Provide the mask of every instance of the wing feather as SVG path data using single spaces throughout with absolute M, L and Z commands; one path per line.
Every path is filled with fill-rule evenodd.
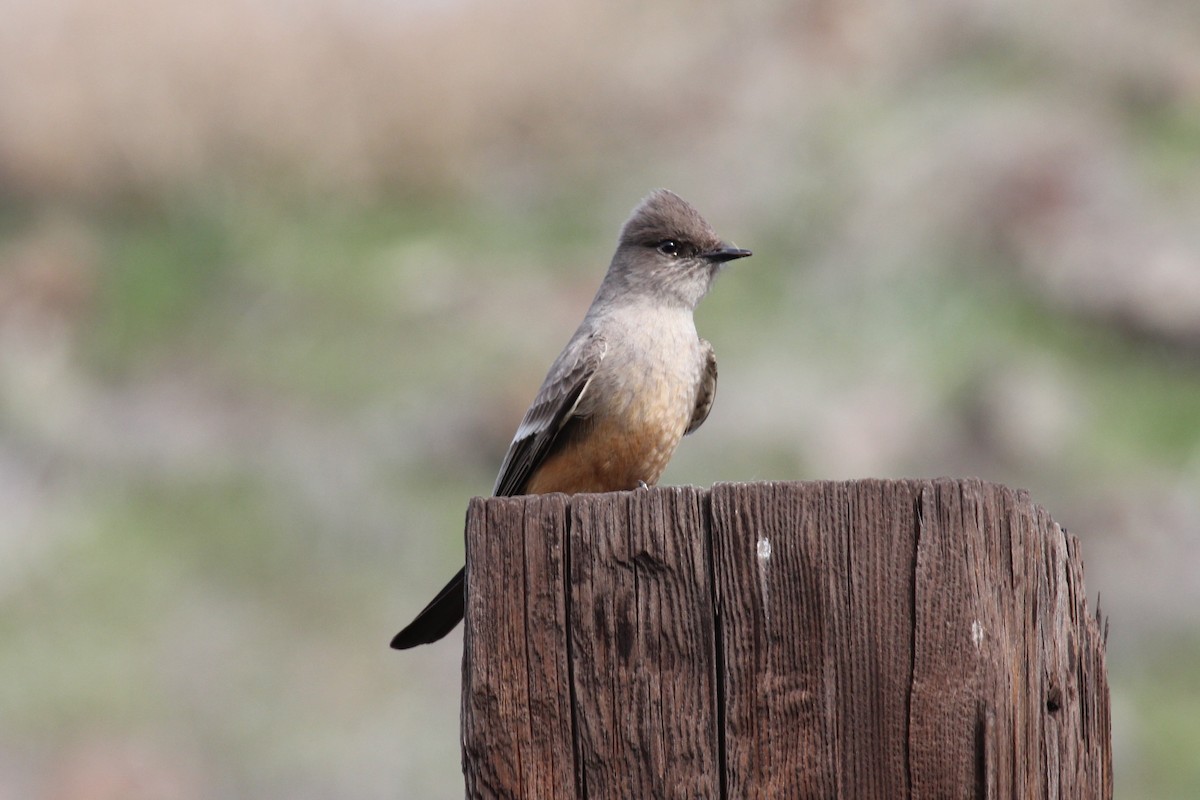
M 699 428 L 708 417 L 715 399 L 717 383 L 717 364 L 714 351 L 708 340 L 700 339 L 701 345 L 705 352 L 705 367 L 697 393 L 693 414 L 688 426 L 685 431 L 685 435 L 689 434 Z
M 501 466 L 493 493 L 497 496 L 508 496 L 521 494 L 533 473 L 550 452 L 564 426 L 574 415 L 607 350 L 607 343 L 602 335 L 594 333 L 574 339 L 556 361 L 520 425 Z

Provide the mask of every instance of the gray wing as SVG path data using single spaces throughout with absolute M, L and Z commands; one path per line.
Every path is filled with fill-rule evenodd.
M 718 375 L 715 354 L 711 345 L 707 340 L 699 339 L 705 355 L 705 366 L 697 393 L 695 406 L 692 417 L 685 431 L 685 435 L 690 434 L 700 427 L 707 418 L 710 412 L 715 399 Z
M 501 467 L 493 493 L 496 497 L 521 494 L 531 475 L 545 459 L 566 422 L 572 417 L 607 351 L 607 342 L 598 332 L 573 340 L 555 362 L 533 402 L 519 426 Z

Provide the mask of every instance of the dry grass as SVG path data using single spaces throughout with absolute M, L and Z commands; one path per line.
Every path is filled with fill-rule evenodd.
M 1137 685 L 1141 647 L 1196 639 L 1195 554 L 1200 308 L 1200 15 L 1193 0 L 1034 2 L 812 0 L 741 7 L 718 3 L 378 2 L 0 0 L 0 506 L 0 797 L 398 796 L 458 797 L 454 645 L 400 661 L 382 647 L 401 608 L 423 601 L 431 564 L 452 562 L 465 496 L 488 487 L 496 460 L 550 352 L 586 302 L 620 216 L 652 185 L 675 187 L 757 255 L 706 299 L 701 326 L 722 352 L 722 396 L 712 418 L 674 460 L 669 481 L 963 473 L 1023 485 L 1085 538 L 1089 588 L 1102 588 L 1113 619 L 1118 775 L 1132 797 L 1196 797 L 1200 779 L 1178 743 L 1200 741 L 1200 696 L 1155 689 L 1157 666 Z
M 1051 8 L 1038 3 L 902 2 L 774 3 L 751 14 L 711 4 L 592 4 L 566 7 L 546 0 L 479 5 L 470 3 L 303 5 L 226 0 L 197 4 L 124 0 L 101 4 L 79 0 L 7 4 L 0 39 L 0 170 L 7 193 L 100 196 L 123 191 L 159 193 L 216 178 L 257 181 L 285 178 L 342 190 L 450 188 L 478 191 L 493 181 L 527 186 L 573 174 L 606 176 L 621 156 L 687 157 L 704 173 L 740 158 L 785 168 L 795 163 L 794 151 L 852 106 L 919 99 L 940 81 L 953 94 L 956 68 L 1010 70 L 1025 95 L 1060 104 L 1060 116 L 1083 119 L 1089 128 L 1111 128 L 1113 116 L 1200 104 L 1200 34 L 1189 6 L 1096 0 Z

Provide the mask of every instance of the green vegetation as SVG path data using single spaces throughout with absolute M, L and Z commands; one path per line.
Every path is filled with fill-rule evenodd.
M 412 656 L 388 652 L 387 638 L 460 565 L 466 500 L 489 491 L 496 465 L 543 372 L 591 299 L 623 216 L 649 188 L 668 185 L 695 202 L 720 232 L 756 254 L 726 271 L 697 317 L 721 358 L 722 383 L 711 421 L 680 448 L 664 482 L 968 474 L 1021 486 L 1082 538 L 1090 589 L 1111 613 L 1119 796 L 1162 800 L 1200 796 L 1200 695 L 1193 592 L 1178 580 L 1151 580 L 1193 557 L 1200 524 L 1200 301 L 1196 295 L 1200 101 L 1187 68 L 1200 48 L 1190 5 L 1091 0 L 1068 25 L 1054 6 L 990 4 L 984 9 L 826 7 L 819 20 L 788 4 L 687 15 L 625 5 L 559 8 L 533 3 L 349 10 L 326 19 L 226 3 L 113 7 L 115 46 L 60 36 L 58 7 L 18 3 L 0 57 L 0 684 L 0 795 L 64 796 L 97 751 L 107 767 L 175 778 L 189 796 L 458 797 L 458 652 L 453 643 Z

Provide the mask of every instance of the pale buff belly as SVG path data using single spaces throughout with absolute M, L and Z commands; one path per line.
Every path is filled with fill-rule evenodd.
M 532 494 L 559 492 L 567 493 L 616 491 L 636 488 L 642 482 L 652 486 L 657 482 L 674 452 L 691 418 L 695 401 L 695 385 L 655 375 L 655 380 L 645 382 L 635 391 L 622 392 L 603 412 L 594 413 L 584 434 L 571 439 L 567 445 L 553 453 L 533 475 L 526 487 L 526 492 Z

